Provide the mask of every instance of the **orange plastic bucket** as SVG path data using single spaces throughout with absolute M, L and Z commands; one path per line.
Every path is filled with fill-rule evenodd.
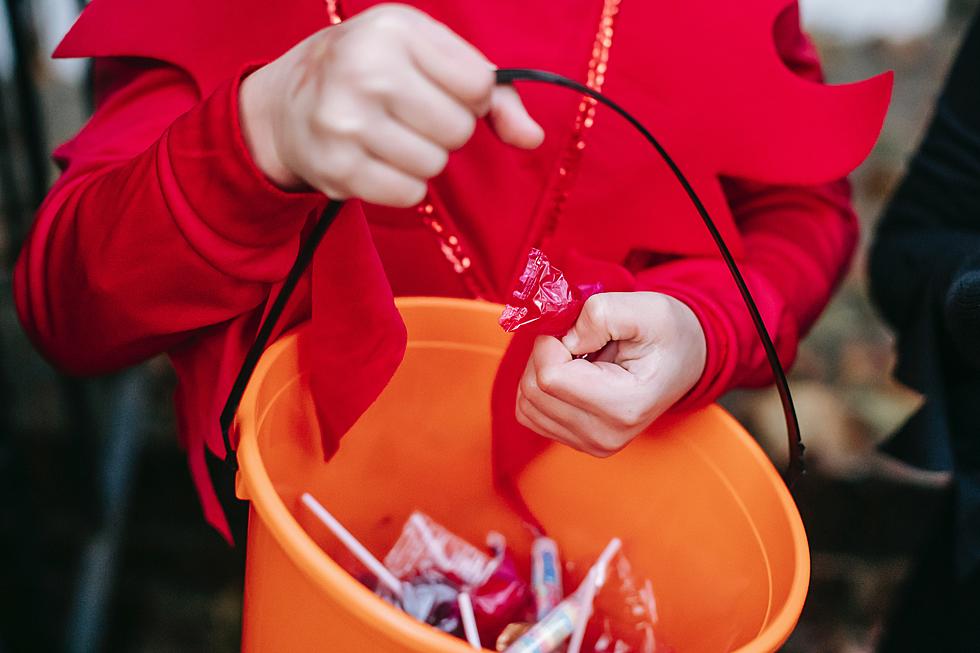
M 496 326 L 499 306 L 473 301 L 424 298 L 398 301 L 410 335 L 406 358 L 383 395 L 346 436 L 337 455 L 325 465 L 309 391 L 309 368 L 299 354 L 309 333 L 302 326 L 274 343 L 261 359 L 239 408 L 238 496 L 251 501 L 245 586 L 243 650 L 270 652 L 418 652 L 467 653 L 468 644 L 418 622 L 375 597 L 334 560 L 345 552 L 300 505 L 299 496 L 309 490 L 379 557 L 383 556 L 411 511 L 419 508 L 472 542 L 482 542 L 488 529 L 503 532 L 519 558 L 527 558 L 529 535 L 491 487 L 489 396 L 496 368 L 509 337 Z M 679 653 L 775 651 L 790 634 L 802 609 L 809 579 L 809 557 L 804 530 L 796 507 L 775 469 L 749 435 L 723 409 L 713 406 L 695 413 L 663 419 L 618 455 L 601 460 L 555 445 L 530 464 L 518 483 L 532 510 L 562 546 L 564 558 L 585 569 L 612 536 L 621 537 L 635 570 L 652 580 L 659 615 L 658 634 Z

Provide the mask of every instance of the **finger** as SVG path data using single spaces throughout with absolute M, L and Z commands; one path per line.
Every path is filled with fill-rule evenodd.
M 601 362 L 612 363 L 616 362 L 619 355 L 619 343 L 616 341 L 611 341 L 601 348 L 594 357 L 590 356 L 588 360 L 592 362 Z
M 611 363 L 594 363 L 584 360 L 574 360 L 557 368 L 537 368 L 537 385 L 545 393 L 604 419 L 617 418 L 616 408 L 622 405 L 636 403 L 636 395 L 640 389 L 634 376 L 628 371 L 618 365 Z
M 548 336 L 539 336 L 536 340 L 524 372 L 521 378 L 518 392 L 536 404 L 540 404 L 541 400 L 536 397 L 546 394 L 540 388 L 537 382 L 540 368 L 544 367 L 551 368 L 556 368 L 567 362 L 571 361 L 570 355 L 556 338 Z M 569 426 L 567 420 L 564 425 Z M 554 370 L 555 374 L 560 373 Z
M 608 407 L 624 400 L 624 394 L 635 390 L 635 380 L 629 372 L 617 365 L 608 363 L 593 363 L 580 359 L 572 359 L 571 354 L 560 341 L 551 337 L 538 337 L 532 352 L 529 368 L 534 372 L 536 385 L 543 392 L 574 406 L 600 416 L 609 414 Z
M 386 103 L 387 111 L 407 127 L 448 150 L 455 150 L 465 144 L 471 136 L 475 127 L 476 118 L 469 109 L 438 87 L 416 70 L 405 72 L 404 91 L 397 94 Z
M 537 147 L 543 142 L 545 134 L 541 127 L 529 114 L 515 88 L 509 85 L 501 85 L 494 89 L 491 98 L 489 116 L 490 122 L 495 132 L 503 142 L 525 149 L 533 149 Z
M 516 415 L 518 422 L 541 436 L 579 448 L 581 445 L 577 437 L 566 428 L 537 409 L 524 395 L 519 393 L 517 398 Z
M 429 20 L 421 27 L 424 37 L 410 40 L 409 49 L 417 66 L 427 77 L 449 94 L 464 104 L 476 115 L 483 115 L 488 111 L 495 80 L 494 67 L 481 52 L 438 21 Z
M 571 353 L 558 339 L 548 336 L 539 336 L 534 343 L 527 369 L 534 374 L 536 386 L 546 393 L 551 394 L 549 386 L 557 384 L 570 364 L 574 362 Z
M 381 119 L 378 124 L 365 132 L 363 142 L 368 151 L 378 159 L 413 177 L 427 179 L 434 177 L 442 171 L 448 161 L 448 152 L 442 147 L 392 119 Z
M 524 397 L 519 397 L 518 409 L 518 419 L 526 427 L 548 438 L 590 455 L 602 458 L 609 456 L 622 448 L 621 444 L 613 447 L 601 445 L 595 442 L 591 438 L 583 437 L 578 433 L 565 427 L 551 418 Z
M 563 401 L 544 392 L 537 384 L 537 375 L 533 365 L 529 364 L 528 368 L 521 380 L 519 392 L 537 409 L 570 431 L 581 434 L 586 433 L 594 416 L 578 407 Z
M 628 329 L 628 323 L 632 316 L 628 312 L 624 313 L 623 296 L 630 293 L 601 293 L 589 297 L 583 307 L 581 314 L 572 328 L 562 339 L 564 346 L 575 355 L 589 354 L 598 351 L 610 341 L 628 339 L 624 334 Z
M 539 370 L 542 368 L 548 368 L 572 361 L 572 356 L 568 349 L 557 338 L 550 336 L 538 336 L 535 340 L 534 345 L 529 363 Z
M 357 173 L 348 180 L 347 185 L 350 195 L 372 203 L 401 208 L 412 207 L 423 200 L 428 189 L 425 182 L 369 155 L 358 167 Z

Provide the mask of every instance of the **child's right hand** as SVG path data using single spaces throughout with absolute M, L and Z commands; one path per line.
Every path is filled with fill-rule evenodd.
M 318 32 L 243 80 L 240 93 L 240 110 L 243 135 L 256 164 L 276 184 L 289 190 L 310 186 L 335 199 L 358 197 L 373 203 L 402 207 L 413 206 L 425 197 L 427 180 L 442 172 L 450 151 L 461 147 L 472 136 L 476 119 L 488 115 L 501 140 L 527 150 L 538 146 L 544 137 L 542 129 L 528 114 L 514 88 L 494 85 L 493 66 L 481 53 L 443 25 L 418 10 L 399 4 L 379 5 L 340 24 Z

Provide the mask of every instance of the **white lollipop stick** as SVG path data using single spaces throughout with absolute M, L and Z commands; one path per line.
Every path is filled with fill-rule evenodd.
M 593 611 L 593 605 L 596 593 L 606 582 L 608 575 L 608 567 L 612 558 L 621 549 L 621 542 L 620 538 L 613 538 L 609 543 L 595 563 L 590 569 L 584 582 L 584 587 L 580 597 L 581 605 L 567 651 L 567 653 L 580 653 L 587 625 Z
M 470 596 L 467 592 L 462 592 L 458 594 L 458 604 L 460 609 L 460 613 L 465 635 L 468 642 L 472 648 L 479 650 L 483 648 L 481 643 L 474 612 Z
M 303 503 L 351 552 L 378 580 L 394 593 L 395 597 L 402 598 L 401 582 L 376 558 L 329 512 L 309 493 L 304 493 L 301 498 Z

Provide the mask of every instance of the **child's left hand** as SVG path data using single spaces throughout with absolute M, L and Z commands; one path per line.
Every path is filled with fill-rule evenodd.
M 540 434 L 596 456 L 606 457 L 620 450 L 691 389 L 701 377 L 706 361 L 705 336 L 699 321 L 687 305 L 667 295 L 651 292 L 603 293 L 589 297 L 575 325 L 562 340 L 547 336 L 538 337 L 518 390 L 516 416 L 520 423 Z M 574 356 L 601 351 L 593 363 Z

